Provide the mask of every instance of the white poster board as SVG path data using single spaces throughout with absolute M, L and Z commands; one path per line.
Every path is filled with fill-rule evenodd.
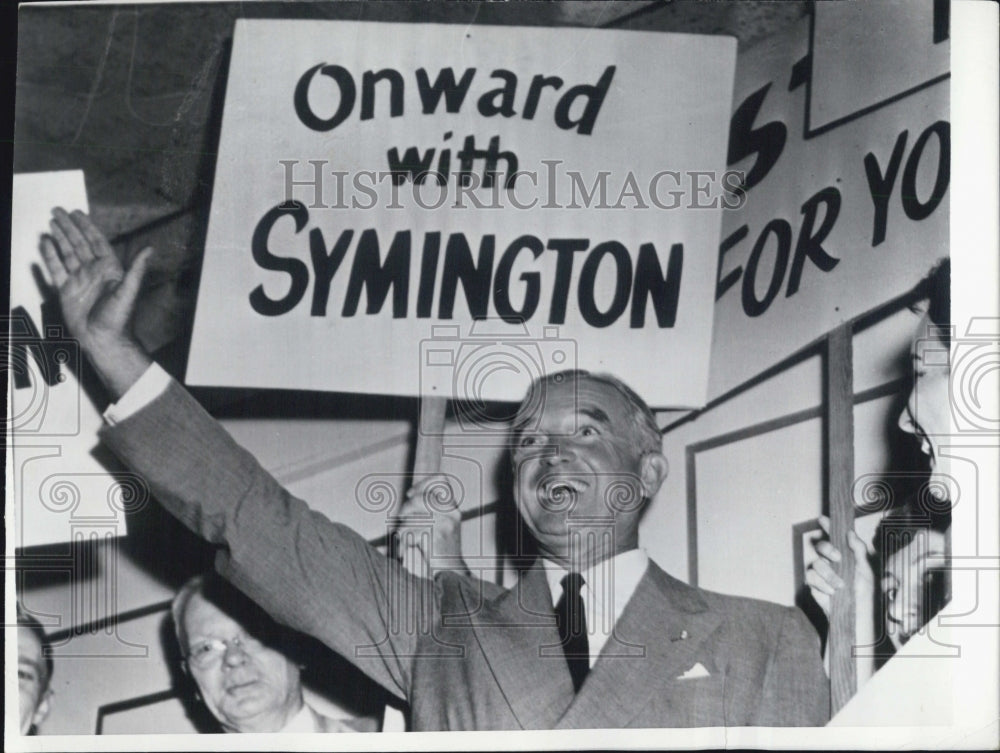
M 898 85 L 907 89 L 891 94 L 883 87 L 887 79 L 871 78 L 882 85 L 865 94 L 857 82 L 866 77 L 850 76 L 855 96 L 848 109 L 838 109 L 829 103 L 841 74 L 828 68 L 850 59 L 853 66 L 872 64 L 887 53 L 864 34 L 835 33 L 836 23 L 813 32 L 806 21 L 742 54 L 735 84 L 729 168 L 745 171 L 748 189 L 743 207 L 723 213 L 709 398 L 726 393 L 841 324 L 911 289 L 940 257 L 948 256 L 948 190 L 950 178 L 949 81 L 940 77 L 940 53 L 907 60 L 916 68 Z M 928 3 L 922 28 L 891 22 L 900 8 L 894 3 L 819 3 L 815 24 L 821 24 L 832 6 L 851 6 L 850 14 L 865 13 L 865 24 L 899 37 L 894 46 L 931 44 L 933 17 Z M 810 103 L 822 113 L 824 127 L 808 131 Z M 937 43 L 947 61 L 948 39 Z M 831 35 L 838 46 L 836 56 L 830 52 Z
M 907 0 L 882 0 L 878 2 L 819 3 L 815 9 L 815 21 L 811 37 L 812 71 L 809 87 L 808 132 L 815 134 L 888 105 L 925 87 L 933 85 L 949 75 L 950 67 L 949 3 L 934 2 L 914 3 Z
M 88 211 L 83 171 L 64 171 L 14 175 L 13 182 L 11 254 L 11 310 L 8 322 L 8 485 L 6 520 L 14 522 L 14 545 L 18 548 L 125 534 L 125 506 L 143 496 L 141 483 L 127 475 L 111 476 L 109 470 L 119 470 L 106 450 L 100 451 L 97 433 L 103 419 L 80 379 L 81 354 L 79 346 L 64 330 L 55 300 L 46 303 L 39 277 L 47 278 L 38 248 L 42 233 L 48 233 L 52 207 Z
M 735 39 L 592 29 L 237 20 L 235 29 L 211 211 L 186 381 L 193 385 L 287 388 L 519 401 L 534 376 L 573 367 L 620 373 L 655 406 L 699 406 L 705 398 L 725 149 L 735 58 Z

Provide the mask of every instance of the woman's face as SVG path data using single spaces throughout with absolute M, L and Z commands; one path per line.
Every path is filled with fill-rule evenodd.
M 927 456 L 931 472 L 930 492 L 940 499 L 949 499 L 949 479 L 941 453 L 941 440 L 951 434 L 950 373 L 948 347 L 940 340 L 925 313 L 921 320 L 911 346 L 913 369 L 913 386 L 906 406 L 899 417 L 899 427 L 904 431 L 912 434 L 919 440 L 921 451 Z
M 917 531 L 908 543 L 887 559 L 883 567 L 882 590 L 885 599 L 886 617 L 886 627 L 890 640 L 897 649 L 925 625 L 941 605 L 942 595 L 933 592 L 942 585 L 933 583 L 934 574 L 943 575 L 946 564 L 946 534 L 928 529 Z

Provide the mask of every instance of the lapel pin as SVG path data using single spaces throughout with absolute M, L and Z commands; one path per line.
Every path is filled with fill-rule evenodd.
M 682 630 L 682 631 L 670 640 L 674 641 L 681 640 L 686 640 L 689 635 L 687 630 Z

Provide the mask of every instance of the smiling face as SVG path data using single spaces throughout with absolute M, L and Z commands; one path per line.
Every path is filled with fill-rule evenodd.
M 633 407 L 619 390 L 608 384 L 585 377 L 547 384 L 540 411 L 519 421 L 523 428 L 515 432 L 513 454 L 516 502 L 521 515 L 544 556 L 566 563 L 592 562 L 637 547 L 638 522 L 644 501 L 655 494 L 666 475 L 666 460 L 656 450 L 643 451 L 640 432 Z
M 890 556 L 885 563 L 883 571 L 882 590 L 885 599 L 887 626 L 890 640 L 897 649 L 918 631 L 933 615 L 944 601 L 942 584 L 933 579 L 943 577 L 946 562 L 946 533 L 929 529 L 922 529 L 913 533 L 911 541 Z
M 281 653 L 267 646 L 235 620 L 199 594 L 195 593 L 187 603 L 182 616 L 186 667 L 197 685 L 203 702 L 228 732 L 277 732 L 302 708 L 300 669 Z
M 29 627 L 18 627 L 19 726 L 21 735 L 28 734 L 32 726 L 39 724 L 48 712 L 48 694 L 42 644 L 38 636 Z
M 937 337 L 928 317 L 923 315 L 910 349 L 913 365 L 913 386 L 906 405 L 899 419 L 899 425 L 902 430 L 915 436 L 920 442 L 921 451 L 927 456 L 931 472 L 930 492 L 943 499 L 948 496 L 948 478 L 940 450 L 940 439 L 951 434 L 950 389 L 950 371 L 948 357 L 948 346 Z

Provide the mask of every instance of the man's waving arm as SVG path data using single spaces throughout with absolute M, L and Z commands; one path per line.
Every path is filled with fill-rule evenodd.
M 396 621 L 412 624 L 405 614 L 390 614 L 390 606 L 428 611 L 410 617 L 422 622 L 428 621 L 431 598 L 400 598 L 402 593 L 426 592 L 433 584 L 410 575 L 345 527 L 331 522 L 285 491 L 182 387 L 161 372 L 131 333 L 131 316 L 151 249 L 144 249 L 128 269 L 124 269 L 105 238 L 84 213 L 56 210 L 52 224 L 52 237 L 43 240 L 42 255 L 58 294 L 65 321 L 117 403 L 106 414 L 110 425 L 100 432 L 104 442 L 147 482 L 154 497 L 186 525 L 207 540 L 221 546 L 219 570 L 278 619 L 325 642 L 395 694 L 406 696 L 410 674 L 408 658 L 415 654 L 415 633 L 390 628 Z
M 396 623 L 408 624 L 400 612 L 408 604 L 425 609 L 416 619 L 430 620 L 430 598 L 414 598 L 418 593 L 428 597 L 433 584 L 406 573 L 398 563 L 382 555 L 349 528 L 332 522 L 287 492 L 176 382 L 170 381 L 166 391 L 143 410 L 100 432 L 104 443 L 145 479 L 153 496 L 180 521 L 208 541 L 221 545 L 216 565 L 220 572 L 279 621 L 320 639 L 397 696 L 406 697 L 410 675 L 409 658 L 416 654 L 415 634 L 392 629 Z

